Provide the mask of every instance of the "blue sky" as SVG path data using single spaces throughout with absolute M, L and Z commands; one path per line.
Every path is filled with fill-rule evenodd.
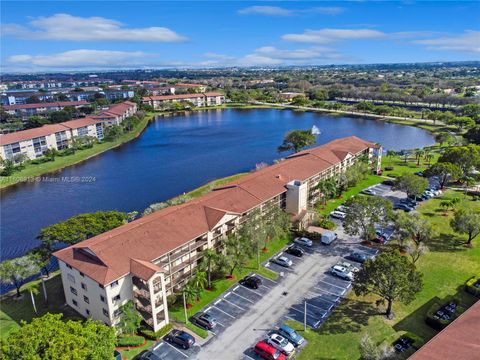
M 41 71 L 119 68 L 249 66 L 305 65 L 480 60 L 480 1 L 393 2 L 347 1 L 336 2 L 316 1 L 312 2 L 294 1 L 249 2 L 245 1 L 177 1 L 173 2 L 153 1 L 18 1 L 2 1 L 1 22 L 2 27 L 1 58 L 3 71 Z

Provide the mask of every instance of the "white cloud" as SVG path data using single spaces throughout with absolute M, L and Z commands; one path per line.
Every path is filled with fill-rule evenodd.
M 306 30 L 300 34 L 286 34 L 282 36 L 282 39 L 286 41 L 307 43 L 326 44 L 332 43 L 344 40 L 373 39 L 379 39 L 388 37 L 385 33 L 376 30 L 366 29 L 322 29 L 320 30 Z
M 289 16 L 299 14 L 310 14 L 315 13 L 320 14 L 335 15 L 343 12 L 345 8 L 337 7 L 317 7 L 305 9 L 290 9 L 274 6 L 252 6 L 239 10 L 238 13 L 242 15 L 247 15 L 252 14 L 274 16 Z
M 413 41 L 413 43 L 422 45 L 426 45 L 428 50 L 443 51 L 463 52 L 476 54 L 480 54 L 480 31 L 466 31 L 465 33 L 458 35 L 452 35 L 439 37 L 431 39 L 426 39 Z
M 140 66 L 148 63 L 145 59 L 154 56 L 140 51 L 133 52 L 117 51 L 80 49 L 47 55 L 13 55 L 7 58 L 8 63 L 19 67 L 44 68 L 70 69 L 85 68 L 113 68 L 120 67 L 122 68 Z
M 134 28 L 127 28 L 121 23 L 115 20 L 101 17 L 79 17 L 66 14 L 56 14 L 49 17 L 39 17 L 32 20 L 27 27 L 16 24 L 8 24 L 2 25 L 2 33 L 16 36 L 21 38 L 34 39 L 66 40 L 75 41 L 135 41 L 158 42 L 180 42 L 187 39 L 168 28 L 162 27 Z

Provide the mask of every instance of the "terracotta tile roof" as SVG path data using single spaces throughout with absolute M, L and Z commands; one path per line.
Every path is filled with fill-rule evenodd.
M 59 102 L 43 103 L 21 104 L 9 105 L 4 105 L 3 108 L 4 110 L 29 109 L 43 108 L 56 107 L 75 106 L 88 105 L 90 104 L 86 101 L 67 101 L 63 102 Z
M 130 259 L 130 269 L 131 273 L 140 278 L 147 281 L 154 275 L 159 272 L 165 272 L 162 268 L 150 262 L 137 259 Z
M 225 214 L 242 215 L 265 201 L 286 191 L 285 185 L 292 180 L 305 180 L 332 166 L 332 162 L 326 161 L 324 157 L 331 158 L 338 162 L 338 155 L 332 155 L 332 150 L 355 154 L 364 150 L 373 144 L 354 137 L 350 137 L 335 142 L 305 151 L 269 167 L 262 169 L 218 188 L 198 198 L 181 205 L 166 208 L 100 235 L 59 251 L 53 255 L 83 272 L 101 284 L 107 284 L 129 273 L 131 259 L 135 259 L 150 262 L 154 261 L 167 253 L 212 230 Z M 78 252 L 82 248 L 87 248 L 100 259 L 95 263 L 91 258 L 85 263 L 85 250 Z
M 41 127 L 25 130 L 15 132 L 3 135 L 0 135 L 0 145 L 5 145 L 35 138 L 49 135 L 57 132 L 69 130 L 61 124 L 51 124 L 49 125 L 45 125 Z
M 76 119 L 61 123 L 64 126 L 71 129 L 75 129 L 83 127 L 97 124 L 99 121 L 94 119 L 90 117 L 86 117 L 84 118 Z
M 167 95 L 147 96 L 142 98 L 143 101 L 162 101 L 166 100 L 183 99 L 189 99 L 216 96 L 224 96 L 224 94 L 217 92 L 208 92 L 206 93 L 184 94 L 171 95 Z
M 412 360 L 469 360 L 480 359 L 480 301 L 477 302 L 439 333 L 435 336 L 417 351 L 408 359 Z
M 178 83 L 172 86 L 175 87 L 181 87 L 192 88 L 205 86 L 206 85 L 199 84 L 183 83 Z
M 208 97 L 217 96 L 225 96 L 225 95 L 219 92 L 207 92 L 203 94 Z

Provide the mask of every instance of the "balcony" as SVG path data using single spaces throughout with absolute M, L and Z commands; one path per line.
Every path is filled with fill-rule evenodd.
M 136 298 L 141 297 L 147 299 L 149 302 L 150 300 L 150 292 L 149 292 L 145 290 L 134 290 L 134 295 Z
M 146 285 L 143 281 L 136 277 L 133 277 L 132 281 L 133 285 L 137 287 L 139 290 L 143 290 L 147 291 L 149 290 L 147 284 Z

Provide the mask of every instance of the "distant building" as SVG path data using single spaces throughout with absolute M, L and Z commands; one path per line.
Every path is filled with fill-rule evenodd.
M 50 124 L 37 128 L 19 131 L 10 134 L 0 135 L 0 156 L 4 159 L 15 160 L 16 155 L 21 154 L 25 155 L 30 159 L 35 159 L 44 155 L 45 151 L 50 148 L 58 150 L 66 149 L 70 146 L 72 138 L 77 137 L 90 136 L 102 140 L 104 136 L 105 126 L 118 125 L 128 117 L 133 115 L 137 112 L 137 107 L 136 103 L 126 101 L 126 102 L 113 105 L 96 115 L 64 122 L 57 124 Z
M 353 136 L 336 140 L 318 147 L 299 152 L 274 165 L 262 169 L 219 187 L 200 197 L 183 204 L 166 208 L 54 253 L 59 263 L 66 303 L 84 317 L 89 317 L 112 326 L 117 325 L 120 319 L 120 307 L 132 300 L 145 321 L 156 331 L 170 322 L 166 297 L 181 292 L 185 285 L 195 274 L 207 248 L 223 253 L 225 240 L 230 235 L 235 233 L 255 210 L 266 215 L 270 207 L 277 206 L 295 215 L 306 212 L 308 206 L 314 205 L 321 195 L 317 187 L 319 181 L 339 175 L 366 156 L 374 169 L 378 169 L 381 159 L 373 154 L 381 154 L 381 146 Z
M 216 106 L 221 105 L 225 103 L 225 95 L 221 93 L 215 92 L 208 92 L 206 93 L 184 94 L 171 95 L 153 96 L 143 97 L 142 102 L 143 104 L 147 104 L 151 106 L 155 109 L 160 109 L 165 104 L 178 102 L 182 101 L 186 101 L 191 103 L 195 106 L 199 107 L 206 106 Z
M 47 113 L 49 112 L 62 110 L 66 107 L 73 107 L 77 108 L 89 105 L 88 101 L 65 101 L 63 102 L 39 103 L 28 104 L 24 104 L 8 105 L 3 106 L 3 110 L 9 114 L 21 117 Z
M 284 93 L 280 93 L 279 96 L 282 100 L 287 101 L 292 101 L 295 97 L 300 96 L 305 96 L 305 94 L 304 93 L 292 92 L 282 92 Z

